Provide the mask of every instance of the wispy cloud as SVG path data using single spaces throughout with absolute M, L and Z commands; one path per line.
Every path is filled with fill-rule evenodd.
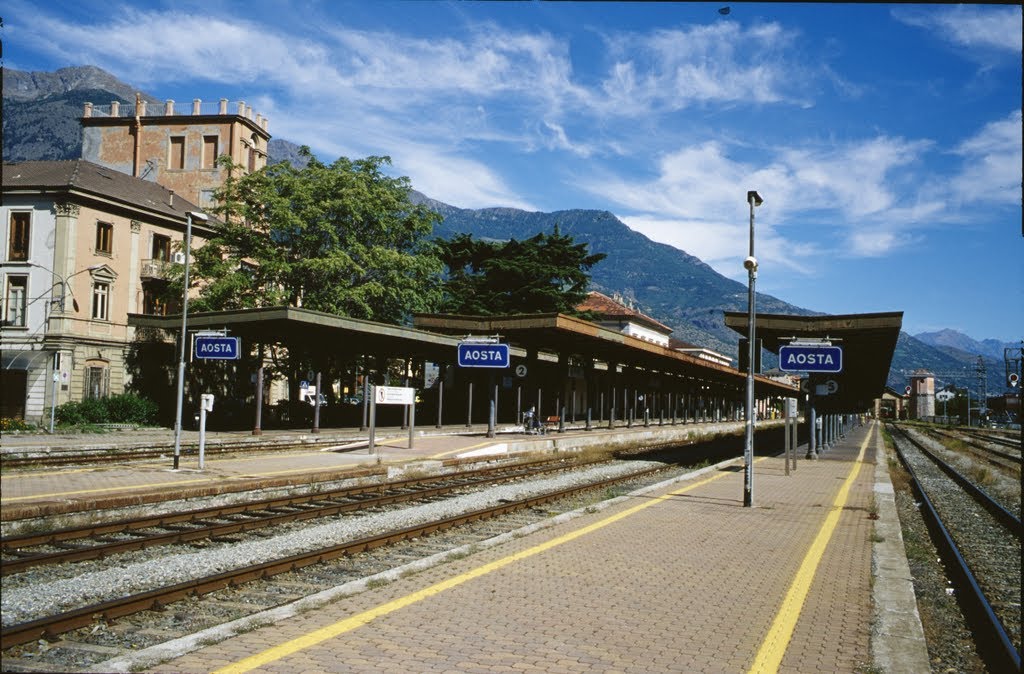
M 629 116 L 682 109 L 696 104 L 742 102 L 750 103 L 807 102 L 797 91 L 799 77 L 793 77 L 794 71 L 805 70 L 786 55 L 795 34 L 774 23 L 746 29 L 736 23 L 727 22 L 646 33 L 621 33 L 605 36 L 610 62 L 600 89 L 605 98 L 594 98 L 595 104 L 607 113 Z
M 526 210 L 537 210 L 530 202 L 515 195 L 514 191 L 506 184 L 503 178 L 484 163 L 448 153 L 444 149 L 427 145 L 408 145 L 401 148 L 395 155 L 395 163 L 400 165 L 414 178 L 413 183 L 416 189 L 432 197 L 443 195 L 446 202 L 463 208 L 508 207 Z
M 239 90 L 250 89 L 245 98 L 262 98 L 272 105 L 260 111 L 272 119 L 276 136 L 309 141 L 319 153 L 340 149 L 359 154 L 392 154 L 397 170 L 410 176 L 422 190 L 440 184 L 453 190 L 432 195 L 471 207 L 487 196 L 499 203 L 527 203 L 479 159 L 472 170 L 461 171 L 461 182 L 439 178 L 447 171 L 436 164 L 452 166 L 481 146 L 497 142 L 520 153 L 568 152 L 577 157 L 614 156 L 637 151 L 635 121 L 699 104 L 808 103 L 795 89 L 806 78 L 793 76 L 803 68 L 786 56 L 795 35 L 773 23 L 746 29 L 734 22 L 605 36 L 609 55 L 585 86 L 575 72 L 568 41 L 548 32 L 507 29 L 488 23 L 466 23 L 457 37 L 413 37 L 392 31 L 358 30 L 340 23 L 306 26 L 300 35 L 285 25 L 271 26 L 236 16 L 218 15 L 215 10 L 146 10 L 128 7 L 87 22 L 72 22 L 37 10 L 17 33 L 36 50 L 71 63 L 93 63 L 145 88 L 199 79 Z M 422 153 L 392 149 L 429 146 L 442 149 L 432 162 L 420 160 Z
M 756 255 L 779 268 L 808 273 L 822 254 L 847 257 L 878 257 L 915 242 L 914 228 L 927 225 L 944 204 L 921 196 L 911 169 L 931 146 L 931 142 L 880 136 L 866 140 L 824 147 L 779 148 L 766 153 L 717 141 L 682 148 L 662 158 L 656 178 L 642 182 L 607 177 L 593 178 L 586 188 L 619 203 L 623 221 L 652 239 L 673 245 L 701 258 L 725 275 L 736 275 L 745 249 L 747 213 L 746 189 L 758 189 L 768 205 L 758 215 Z M 822 222 L 821 226 L 803 230 L 799 236 L 787 229 L 790 220 L 805 223 Z
M 1022 190 L 1022 122 L 1022 114 L 1019 108 L 1011 113 L 1007 118 L 989 123 L 976 134 L 962 142 L 953 152 L 963 157 L 963 165 L 959 173 L 951 181 L 952 191 L 959 200 L 969 203 L 988 202 L 1007 204 L 1020 204 Z
M 946 41 L 955 45 L 969 48 L 1022 53 L 1022 11 L 1020 6 L 999 7 L 985 6 L 957 5 L 953 6 L 918 8 L 900 8 L 893 10 L 893 17 L 907 24 L 933 32 Z

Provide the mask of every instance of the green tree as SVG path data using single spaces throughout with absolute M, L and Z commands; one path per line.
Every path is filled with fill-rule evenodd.
M 577 314 L 576 307 L 585 299 L 590 278 L 589 269 L 607 256 L 603 253 L 589 254 L 585 243 L 576 244 L 571 237 L 561 234 L 556 226 L 550 235 L 540 233 L 525 241 L 491 242 L 473 240 L 470 234 L 462 234 L 450 240 L 437 242 L 447 273 L 441 309 L 449 313 L 473 315 L 492 315 L 526 313 L 553 313 Z
M 231 175 L 215 196 L 219 206 L 211 210 L 219 217 L 215 236 L 194 252 L 194 281 L 203 291 L 191 304 L 196 311 L 276 306 L 296 306 L 339 315 L 398 324 L 412 312 L 433 310 L 440 297 L 439 278 L 442 266 L 433 243 L 428 238 L 440 216 L 421 205 L 413 205 L 408 198 L 410 186 L 407 178 L 391 178 L 382 171 L 391 162 L 388 157 L 341 158 L 326 166 L 302 148 L 310 163 L 300 170 L 284 162 L 238 177 L 239 167 L 223 156 L 221 161 Z

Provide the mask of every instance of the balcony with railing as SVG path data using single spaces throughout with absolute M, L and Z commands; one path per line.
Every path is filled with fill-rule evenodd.
M 141 262 L 140 276 L 142 280 L 167 280 L 169 276 L 168 272 L 172 263 L 166 260 L 154 259 L 143 259 Z
M 236 115 L 252 121 L 263 130 L 267 130 L 268 119 L 259 114 L 254 115 L 252 107 L 239 100 L 235 106 L 229 106 L 228 99 L 223 98 L 216 102 L 204 102 L 200 99 L 193 99 L 190 112 L 185 112 L 184 106 L 176 109 L 174 100 L 169 99 L 163 104 L 150 105 L 145 101 L 141 101 L 137 104 L 114 101 L 107 105 L 95 105 L 90 102 L 84 103 L 83 118 L 116 118 L 177 116 L 186 115 L 199 116 L 203 115 L 218 116 Z M 229 113 L 229 107 L 233 108 Z

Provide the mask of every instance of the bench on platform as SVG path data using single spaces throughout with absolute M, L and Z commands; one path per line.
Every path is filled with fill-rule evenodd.
M 546 428 L 558 427 L 560 423 L 560 416 L 556 415 L 545 417 L 544 424 Z

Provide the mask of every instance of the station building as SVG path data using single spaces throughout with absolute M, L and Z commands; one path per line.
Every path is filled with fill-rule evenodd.
M 200 212 L 212 203 L 212 192 L 226 180 L 226 170 L 214 160 L 226 153 L 247 172 L 266 166 L 267 121 L 242 102 L 231 112 L 223 99 L 213 107 L 195 100 L 188 114 L 179 114 L 171 100 L 163 106 L 148 106 L 138 97 L 135 106 L 113 102 L 108 106 L 83 106 L 83 159 L 68 161 L 35 161 L 3 164 L 0 220 L 4 245 L 0 256 L 2 368 L 3 380 L 0 416 L 40 423 L 48 419 L 50 406 L 122 393 L 130 382 L 131 370 L 125 363 L 136 332 L 126 319 L 129 314 L 165 315 L 181 308 L 162 304 L 157 298 L 175 253 L 180 251 L 189 212 Z M 193 223 L 193 246 L 201 245 L 211 231 L 200 222 Z

